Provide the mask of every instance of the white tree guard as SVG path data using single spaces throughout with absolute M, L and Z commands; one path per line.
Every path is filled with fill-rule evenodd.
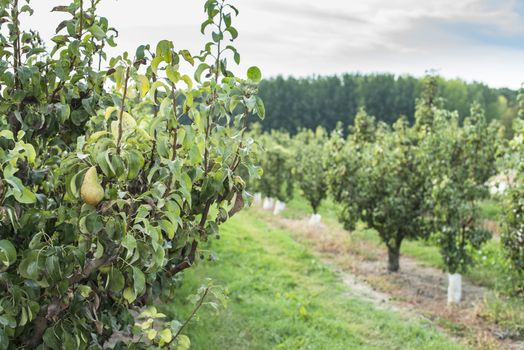
M 316 225 L 320 225 L 321 221 L 321 215 L 319 214 L 312 214 L 309 220 L 309 225 L 316 226 Z
M 274 200 L 272 198 L 266 197 L 263 202 L 263 209 L 268 210 L 272 210 L 274 206 Z
M 260 193 L 255 193 L 254 196 L 254 203 L 253 201 L 254 206 L 260 206 L 262 203 L 262 194 Z
M 278 215 L 286 208 L 286 204 L 285 203 L 278 200 L 276 200 L 273 212 L 274 215 Z
M 448 304 L 455 304 L 460 303 L 462 296 L 462 278 L 461 274 L 456 273 L 454 274 L 448 274 Z

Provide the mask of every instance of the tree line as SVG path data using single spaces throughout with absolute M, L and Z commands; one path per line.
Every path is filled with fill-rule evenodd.
M 378 120 L 391 125 L 403 115 L 411 125 L 415 120 L 416 102 L 423 89 L 423 80 L 409 75 L 396 76 L 392 74 L 345 74 L 340 76 L 319 76 L 304 78 L 285 77 L 280 76 L 263 81 L 260 86 L 260 96 L 265 101 L 267 113 L 270 117 L 263 121 L 263 130 L 282 129 L 294 134 L 301 128 L 314 128 L 321 126 L 329 131 L 333 130 L 339 121 L 348 126 L 353 124 L 355 116 L 360 108 L 365 108 L 370 115 L 377 116 Z M 516 91 L 505 88 L 496 89 L 479 82 L 469 83 L 459 79 L 448 80 L 437 76 L 435 81 L 438 96 L 442 99 L 444 109 L 458 112 L 460 123 L 468 115 L 472 104 L 477 103 L 485 112 L 487 121 L 498 119 L 507 128 L 506 133 L 507 138 L 512 135 L 511 127 L 512 121 L 517 115 Z

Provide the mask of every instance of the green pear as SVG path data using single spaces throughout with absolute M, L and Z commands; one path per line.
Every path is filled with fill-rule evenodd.
M 104 190 L 98 181 L 98 177 L 95 165 L 87 171 L 84 177 L 80 192 L 81 197 L 84 203 L 95 206 L 104 198 Z

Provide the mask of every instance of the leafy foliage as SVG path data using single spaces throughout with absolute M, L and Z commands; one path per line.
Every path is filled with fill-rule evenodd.
M 316 214 L 321 203 L 327 196 L 328 187 L 327 176 L 327 170 L 329 163 L 327 151 L 326 147 L 328 139 L 328 134 L 324 129 L 319 127 L 315 132 L 307 129 L 303 130 L 294 137 L 294 149 L 296 153 L 294 167 L 294 175 L 297 183 L 314 212 Z
M 399 270 L 399 257 L 401 244 L 404 239 L 415 239 L 425 236 L 422 217 L 424 205 L 424 178 L 421 172 L 418 155 L 417 136 L 413 129 L 408 126 L 406 120 L 402 119 L 395 123 L 393 130 L 383 123 L 377 125 L 372 117 L 363 111 L 357 116 L 356 123 L 346 144 L 337 155 L 334 168 L 330 174 L 330 183 L 335 199 L 343 205 L 341 219 L 347 229 L 354 229 L 359 220 L 363 221 L 370 227 L 376 230 L 388 248 L 389 258 L 389 271 Z
M 492 235 L 481 226 L 479 215 L 478 200 L 488 195 L 486 182 L 496 172 L 495 161 L 497 150 L 498 128 L 494 125 L 488 125 L 482 109 L 477 105 L 472 107 L 471 116 L 464 119 L 464 126 L 460 127 L 457 114 L 437 109 L 434 114 L 434 119 L 430 129 L 424 137 L 422 152 L 429 185 L 428 202 L 431 209 L 430 221 L 440 247 L 446 269 L 451 273 L 462 272 L 472 263 L 474 254 Z
M 505 210 L 505 214 L 502 220 L 502 225 L 503 229 L 502 236 L 502 243 L 505 249 L 506 254 L 510 264 L 510 275 L 513 280 L 513 291 L 524 295 L 524 180 L 523 176 L 524 166 L 524 140 L 523 136 L 524 130 L 524 125 L 519 118 L 517 125 L 517 132 L 513 140 L 510 142 L 511 152 L 515 156 L 510 159 L 509 167 L 517 172 L 515 182 L 509 189 L 504 202 Z M 521 119 L 524 115 L 524 92 L 522 89 L 519 98 L 520 108 L 519 115 Z
M 341 219 L 347 228 L 353 229 L 359 220 L 376 230 L 388 248 L 390 271 L 397 271 L 399 266 L 398 259 L 402 240 L 428 238 L 432 233 L 440 247 L 446 269 L 453 273 L 464 270 L 473 263 L 473 255 L 491 235 L 480 226 L 478 201 L 487 195 L 486 181 L 496 172 L 495 162 L 498 149 L 498 127 L 487 123 L 482 109 L 477 104 L 472 107 L 471 116 L 466 118 L 463 127 L 459 125 L 458 114 L 441 109 L 442 101 L 438 96 L 437 81 L 433 75 L 424 79 L 424 87 L 416 109 L 417 120 L 413 127 L 409 126 L 407 120 L 399 119 L 394 125 L 392 130 L 384 123 L 376 123 L 374 119 L 362 110 L 358 113 L 345 146 L 340 147 L 335 159 L 335 166 L 330 172 L 330 187 L 335 199 L 343 205 Z M 340 137 L 335 137 L 334 145 L 341 144 Z
M 288 133 L 273 131 L 272 132 L 263 134 L 256 138 L 263 151 L 264 152 L 260 152 L 260 158 L 258 161 L 263 170 L 264 174 L 258 181 L 254 182 L 253 186 L 250 190 L 261 192 L 264 196 L 277 199 L 281 201 L 285 202 L 292 198 L 293 194 L 293 159 L 294 155 L 292 147 L 292 141 Z
M 101 69 L 106 45 L 114 46 L 115 30 L 109 27 L 107 19 L 97 16 L 96 7 L 100 1 L 75 0 L 67 6 L 58 6 L 53 10 L 69 14 L 69 18 L 58 26 L 52 50 L 47 51 L 37 33 L 21 31 L 20 16 L 33 13 L 26 1 L 0 1 L 0 89 L 0 173 L 0 348 L 98 349 L 117 332 L 130 330 L 134 324 L 133 309 L 174 299 L 181 271 L 192 266 L 199 255 L 199 244 L 216 236 L 220 225 L 244 206 L 245 180 L 239 175 L 257 176 L 258 170 L 252 154 L 254 141 L 244 134 L 250 114 L 264 115 L 263 103 L 257 95 L 257 85 L 261 78 L 259 68 L 249 68 L 247 79 L 236 78 L 227 68 L 227 58 L 230 54 L 237 63 L 241 57 L 232 45 L 223 46 L 225 40 L 233 41 L 239 34 L 231 23 L 238 10 L 224 1 L 209 0 L 204 4 L 207 17 L 201 30 L 212 29 L 211 39 L 198 57 L 166 40 L 160 41 L 156 47 L 140 46 L 133 57 L 126 53 L 110 60 L 108 69 Z M 149 344 L 182 347 L 187 338 L 174 336 L 176 328 L 154 335 L 148 327 L 149 334 L 134 342 L 116 344 L 118 348 L 143 348 Z M 96 188 L 96 201 L 87 201 L 84 194 Z M 191 69 L 195 71 L 194 79 L 181 72 Z M 99 185 L 104 198 L 98 203 Z M 83 181 L 89 168 L 89 181 Z

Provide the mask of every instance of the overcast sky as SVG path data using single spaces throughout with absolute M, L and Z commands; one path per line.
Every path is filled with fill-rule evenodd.
M 524 80 L 524 0 L 283 0 L 232 0 L 241 10 L 236 22 L 240 34 L 236 45 L 242 55 L 242 70 L 251 65 L 260 66 L 265 77 L 274 76 L 279 74 L 301 76 L 350 72 L 387 72 L 420 76 L 428 69 L 434 69 L 444 76 L 451 78 L 459 77 L 468 81 L 479 80 L 498 87 L 503 86 L 518 88 Z M 145 43 L 155 43 L 163 38 L 173 40 L 176 46 L 197 53 L 205 42 L 199 31 L 200 24 L 205 16 L 202 9 L 203 0 L 103 0 L 100 11 L 120 33 L 119 50 L 135 51 L 136 46 Z M 39 28 L 45 38 L 51 38 L 54 26 L 62 20 L 60 14 L 48 12 L 53 6 L 65 4 L 67 0 L 32 0 L 36 12 L 31 21 L 33 26 Z

